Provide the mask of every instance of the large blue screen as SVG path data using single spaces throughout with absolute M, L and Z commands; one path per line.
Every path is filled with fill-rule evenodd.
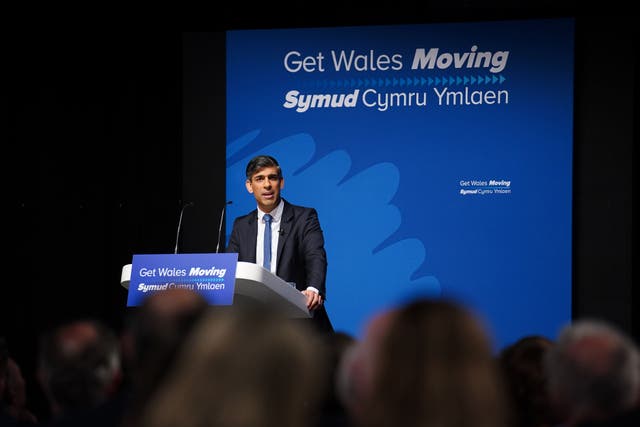
M 255 208 L 255 201 L 245 188 L 244 168 L 251 157 L 264 152 L 279 159 L 285 178 L 283 197 L 294 204 L 316 207 L 325 236 L 328 258 L 327 309 L 335 328 L 359 336 L 372 313 L 418 295 L 454 298 L 474 308 L 491 329 L 499 347 L 531 333 L 555 337 L 559 328 L 571 319 L 574 20 L 556 19 L 382 26 L 227 31 L 227 198 L 234 203 L 228 207 L 226 236 L 230 234 L 232 219 Z

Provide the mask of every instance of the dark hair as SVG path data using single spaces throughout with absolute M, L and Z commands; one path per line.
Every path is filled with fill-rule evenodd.
M 282 173 L 278 161 L 274 157 L 267 155 L 258 155 L 249 161 L 246 168 L 246 178 L 250 181 L 252 176 L 260 170 L 267 167 L 276 167 L 278 171 L 279 178 L 282 178 Z
M 559 415 L 554 409 L 548 390 L 548 376 L 544 366 L 545 355 L 552 349 L 554 343 L 551 339 L 538 335 L 528 335 L 521 338 L 503 349 L 498 356 L 498 361 L 506 383 L 510 406 L 511 426 L 533 427 L 548 425 L 555 425 L 560 423 Z
M 112 329 L 101 321 L 92 319 L 82 320 L 80 319 L 61 324 L 45 332 L 40 340 L 39 355 L 39 368 L 43 373 L 44 380 L 51 396 L 64 411 L 92 407 L 103 401 L 110 386 L 120 368 L 120 354 L 118 337 Z M 67 341 L 75 345 L 67 346 Z

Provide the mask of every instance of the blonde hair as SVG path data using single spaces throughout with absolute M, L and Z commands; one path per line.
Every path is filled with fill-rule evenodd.
M 187 340 L 175 368 L 151 400 L 143 420 L 145 427 L 297 427 L 303 424 L 314 411 L 321 395 L 325 367 L 322 362 L 320 341 L 313 331 L 299 324 L 262 310 L 235 310 L 220 312 L 212 312 L 205 316 Z

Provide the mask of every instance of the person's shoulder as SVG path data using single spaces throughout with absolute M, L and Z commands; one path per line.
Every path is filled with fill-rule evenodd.
M 286 201 L 283 210 L 283 218 L 291 220 L 292 219 L 314 218 L 317 220 L 318 216 L 317 210 L 312 207 L 291 204 Z
M 255 209 L 246 214 L 237 216 L 234 221 L 235 222 L 247 222 L 251 220 L 252 218 L 256 218 L 257 216 L 257 209 Z
M 316 209 L 312 207 L 305 206 L 293 204 L 284 199 L 283 198 L 284 204 L 283 210 L 289 210 L 287 209 L 297 212 L 316 212 Z

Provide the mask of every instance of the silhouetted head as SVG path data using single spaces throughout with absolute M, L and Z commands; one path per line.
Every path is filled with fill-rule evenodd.
M 456 303 L 442 300 L 418 299 L 378 315 L 372 320 L 362 341 L 353 347 L 345 358 L 346 371 L 343 375 L 343 389 L 352 396 L 344 402 L 357 425 L 369 427 L 400 425 L 405 427 L 429 425 L 447 426 L 468 425 L 493 427 L 506 425 L 506 405 L 502 381 L 495 365 L 490 337 L 482 321 L 467 309 Z
M 558 405 L 566 409 L 570 423 L 607 418 L 628 409 L 637 403 L 640 384 L 640 359 L 637 347 L 630 338 L 614 326 L 598 320 L 584 319 L 565 326 L 561 331 L 552 350 L 548 354 L 544 365 L 548 371 L 551 396 Z
M 39 350 L 38 378 L 51 405 L 51 409 L 54 416 L 71 411 L 95 407 L 112 395 L 119 385 L 122 377 L 120 350 L 118 338 L 113 330 L 98 320 L 87 319 L 67 322 L 45 333 L 41 338 Z

